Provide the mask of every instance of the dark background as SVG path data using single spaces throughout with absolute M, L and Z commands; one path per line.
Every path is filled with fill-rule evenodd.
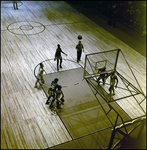
M 143 35 L 146 33 L 146 1 L 68 1 L 68 3 L 79 5 L 88 9 L 92 11 L 99 12 L 106 16 L 112 18 L 110 19 L 115 19 L 137 31 L 139 33 Z

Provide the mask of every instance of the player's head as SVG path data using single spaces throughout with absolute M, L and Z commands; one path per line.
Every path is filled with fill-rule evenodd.
M 57 78 L 55 78 L 54 81 L 56 83 L 60 80 Z
M 81 41 L 79 41 L 79 44 L 81 44 Z
M 40 67 L 44 67 L 45 66 L 41 63 L 40 62 Z
M 57 47 L 60 48 L 60 45 L 58 43 Z

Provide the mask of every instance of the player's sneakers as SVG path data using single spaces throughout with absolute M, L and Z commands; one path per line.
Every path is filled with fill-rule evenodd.
M 47 104 L 49 104 L 51 102 L 47 100 L 46 103 Z
M 53 108 L 53 105 L 48 106 L 51 108 Z
M 62 107 L 55 107 L 58 109 L 62 109 Z

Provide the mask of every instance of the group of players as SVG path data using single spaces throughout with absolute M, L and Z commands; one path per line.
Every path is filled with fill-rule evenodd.
M 56 100 L 56 108 L 60 109 L 62 104 L 64 104 L 64 95 L 62 91 L 62 86 L 57 84 L 59 80 L 60 79 L 56 78 L 51 82 L 51 86 L 48 90 L 48 92 L 49 96 L 47 102 L 46 100 L 46 104 L 49 104 L 50 102 L 50 106 L 48 107 L 52 108 L 53 106 L 54 101 Z M 111 97 L 116 94 L 115 93 L 114 87 L 117 87 L 118 81 L 118 80 L 117 76 L 116 76 L 114 71 L 110 73 L 104 72 L 106 71 L 106 67 L 104 67 L 100 69 L 99 68 L 98 73 L 100 73 L 99 77 L 97 79 L 98 85 L 100 84 L 100 80 L 102 80 L 103 84 L 104 85 L 106 81 L 106 80 L 110 75 L 110 85 L 109 90 L 110 94 L 109 92 L 110 97 Z M 40 62 L 39 72 L 37 77 L 37 81 L 35 83 L 35 88 L 37 88 L 37 84 L 39 81 L 40 79 L 42 85 L 43 84 L 45 83 L 43 77 L 43 72 L 45 72 L 44 67 L 43 69 L 44 65 L 41 63 Z M 52 96 L 52 100 L 50 100 L 51 98 Z
M 106 67 L 104 67 L 100 69 L 99 68 L 98 73 L 100 73 L 99 77 L 97 79 L 98 84 L 100 84 L 100 80 L 101 78 L 104 85 L 106 80 L 110 75 L 110 84 L 109 91 L 110 93 L 109 94 L 111 98 L 113 96 L 111 95 L 115 95 L 115 92 L 114 87 L 116 87 L 117 89 L 118 79 L 116 75 L 115 76 L 115 71 L 114 71 L 110 73 L 104 73 L 102 72 L 106 71 Z
M 52 108 L 53 106 L 54 101 L 56 100 L 56 108 L 60 109 L 62 104 L 63 106 L 64 104 L 64 95 L 62 91 L 62 86 L 58 84 L 59 79 L 57 78 L 56 78 L 51 82 L 51 86 L 48 90 L 48 92 L 49 96 L 47 102 L 46 100 L 46 104 L 49 104 L 50 102 L 50 106 L 48 107 Z M 33 87 L 38 88 L 37 84 L 39 81 L 40 79 L 41 83 L 39 84 L 43 84 L 45 83 L 44 80 L 43 76 L 43 72 L 47 72 L 44 70 L 44 65 L 41 63 L 40 62 L 39 72 L 37 76 L 37 81 L 36 79 L 35 86 Z M 52 99 L 52 100 L 49 99 L 53 98 Z
M 50 106 L 48 107 L 52 108 L 53 106 L 54 101 L 56 100 L 56 106 L 59 110 L 61 108 L 61 104 L 64 104 L 64 95 L 61 89 L 62 89 L 62 86 L 58 84 L 59 79 L 55 78 L 51 83 L 51 86 L 48 91 L 49 96 L 47 102 L 46 100 L 46 104 L 49 104 L 50 102 Z M 110 81 L 109 94 L 111 98 L 115 93 L 114 87 L 117 87 L 118 81 L 118 79 L 116 75 L 115 76 L 115 71 L 114 71 L 110 73 L 102 73 L 106 71 L 106 67 L 104 67 L 100 69 L 99 68 L 98 73 L 100 73 L 99 77 L 97 78 L 98 86 L 100 83 L 100 79 L 102 79 L 104 85 L 106 80 L 110 75 Z M 59 44 L 58 43 L 57 48 L 55 55 L 55 59 L 53 60 L 57 60 L 57 70 L 59 70 L 59 65 L 61 69 L 62 67 L 62 58 L 61 53 L 65 54 L 67 57 L 67 54 L 62 51 Z M 38 88 L 37 84 L 39 81 L 40 79 L 41 83 L 39 84 L 43 84 L 45 83 L 43 77 L 43 72 L 46 72 L 43 67 L 45 66 L 41 63 L 40 62 L 39 72 L 37 76 L 37 80 L 36 80 L 34 88 Z M 82 44 L 81 43 L 82 36 L 80 35 L 78 36 L 79 42 L 80 43 L 76 46 L 77 52 L 77 62 L 79 62 L 81 57 L 82 52 L 82 48 L 84 52 L 84 48 Z M 53 98 L 52 101 L 50 100 L 51 96 Z M 59 59 L 60 61 L 60 66 L 59 63 Z
M 64 104 L 64 95 L 61 89 L 62 89 L 62 86 L 57 84 L 57 83 L 59 79 L 55 78 L 54 81 L 51 82 L 51 88 L 49 88 L 48 92 L 49 96 L 47 101 L 46 104 L 49 104 L 50 102 L 50 106 L 48 107 L 52 108 L 53 106 L 54 101 L 56 100 L 56 106 L 57 104 L 56 108 L 60 109 L 61 104 Z M 59 71 L 59 67 L 62 68 L 62 58 L 61 53 L 65 54 L 66 56 L 68 55 L 64 52 L 62 50 L 59 44 L 58 43 L 57 48 L 55 54 L 54 62 L 55 61 L 57 60 L 57 71 Z M 41 63 L 40 62 L 39 72 L 37 76 L 37 80 L 36 80 L 34 88 L 40 88 L 37 86 L 37 82 L 38 84 L 40 80 L 42 82 L 39 84 L 44 84 L 43 72 L 47 72 L 43 69 L 44 65 Z M 82 51 L 82 49 L 84 53 L 84 47 L 81 43 L 82 36 L 80 34 L 78 37 L 79 42 L 77 46 L 76 44 L 77 56 L 77 62 L 79 63 L 81 57 Z M 51 96 L 53 98 L 52 101 L 50 100 Z
M 51 86 L 48 91 L 49 96 L 47 102 L 46 100 L 46 104 L 49 104 L 50 102 L 50 106 L 48 107 L 52 108 L 53 106 L 54 101 L 56 100 L 56 108 L 61 109 L 61 105 L 63 104 L 64 106 L 64 95 L 61 89 L 63 88 L 61 87 L 63 86 L 59 85 L 58 84 L 59 79 L 57 78 L 56 78 L 51 82 Z M 54 99 L 50 100 L 51 96 L 53 98 Z

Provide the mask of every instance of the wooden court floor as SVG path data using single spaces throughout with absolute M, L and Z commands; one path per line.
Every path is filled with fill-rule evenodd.
M 57 44 L 60 44 L 63 51 L 67 53 L 67 57 L 63 55 L 63 58 L 72 60 L 76 62 L 76 50 L 75 48 L 78 43 L 77 35 L 82 35 L 83 37 L 82 42 L 84 46 L 85 50 L 82 54 L 81 60 L 79 64 L 84 67 L 85 54 L 104 51 L 118 48 L 122 50 L 136 77 L 146 96 L 146 58 L 137 52 L 129 46 L 96 24 L 88 18 L 67 4 L 63 1 L 22 1 L 18 3 L 18 10 L 14 10 L 11 1 L 1 1 L 1 149 L 44 149 L 72 140 L 72 139 L 62 121 L 58 116 L 51 115 L 51 111 L 45 103 L 46 101 L 46 96 L 43 90 L 39 90 L 34 87 L 36 79 L 34 75 L 34 69 L 39 63 L 48 59 L 54 59 L 55 51 L 57 47 Z M 70 64 L 63 61 L 63 71 L 76 68 L 79 66 L 75 63 Z M 57 73 L 56 67 L 49 65 L 46 69 L 48 73 Z M 131 104 L 126 106 L 127 102 L 123 101 L 120 105 L 124 109 L 126 108 L 131 111 Z M 146 100 L 142 105 L 146 108 Z M 122 64 L 122 70 L 126 66 Z M 130 75 L 126 73 L 126 77 Z
M 65 96 L 65 98 L 64 96 L 65 102 L 62 109 L 57 110 L 58 114 L 64 123 L 74 140 L 75 139 L 91 133 L 110 127 L 112 125 L 106 116 L 104 112 L 99 103 L 100 100 L 102 102 L 101 103 L 108 113 L 109 109 L 108 104 L 103 100 L 99 96 L 99 102 L 96 98 L 94 94 L 87 83 L 85 79 L 83 79 L 83 74 L 84 70 L 81 66 L 79 68 L 62 71 L 58 73 L 46 74 L 48 75 L 44 76 L 45 84 L 43 85 L 42 86 L 46 93 L 48 94 L 48 89 L 50 86 L 50 84 L 48 84 L 48 81 L 52 81 L 56 78 L 60 79 L 59 80 L 58 84 L 62 85 L 62 90 Z M 125 112 L 121 111 L 120 112 L 121 108 L 119 110 L 119 105 L 117 105 L 118 113 L 121 113 L 122 117 L 123 117 L 124 121 L 128 121 L 131 119 Z M 116 115 L 114 111 L 112 115 L 111 113 L 111 120 L 113 120 L 113 125 L 115 122 Z M 118 122 L 118 124 L 120 123 L 122 122 Z M 56 106 L 56 104 L 53 105 Z

